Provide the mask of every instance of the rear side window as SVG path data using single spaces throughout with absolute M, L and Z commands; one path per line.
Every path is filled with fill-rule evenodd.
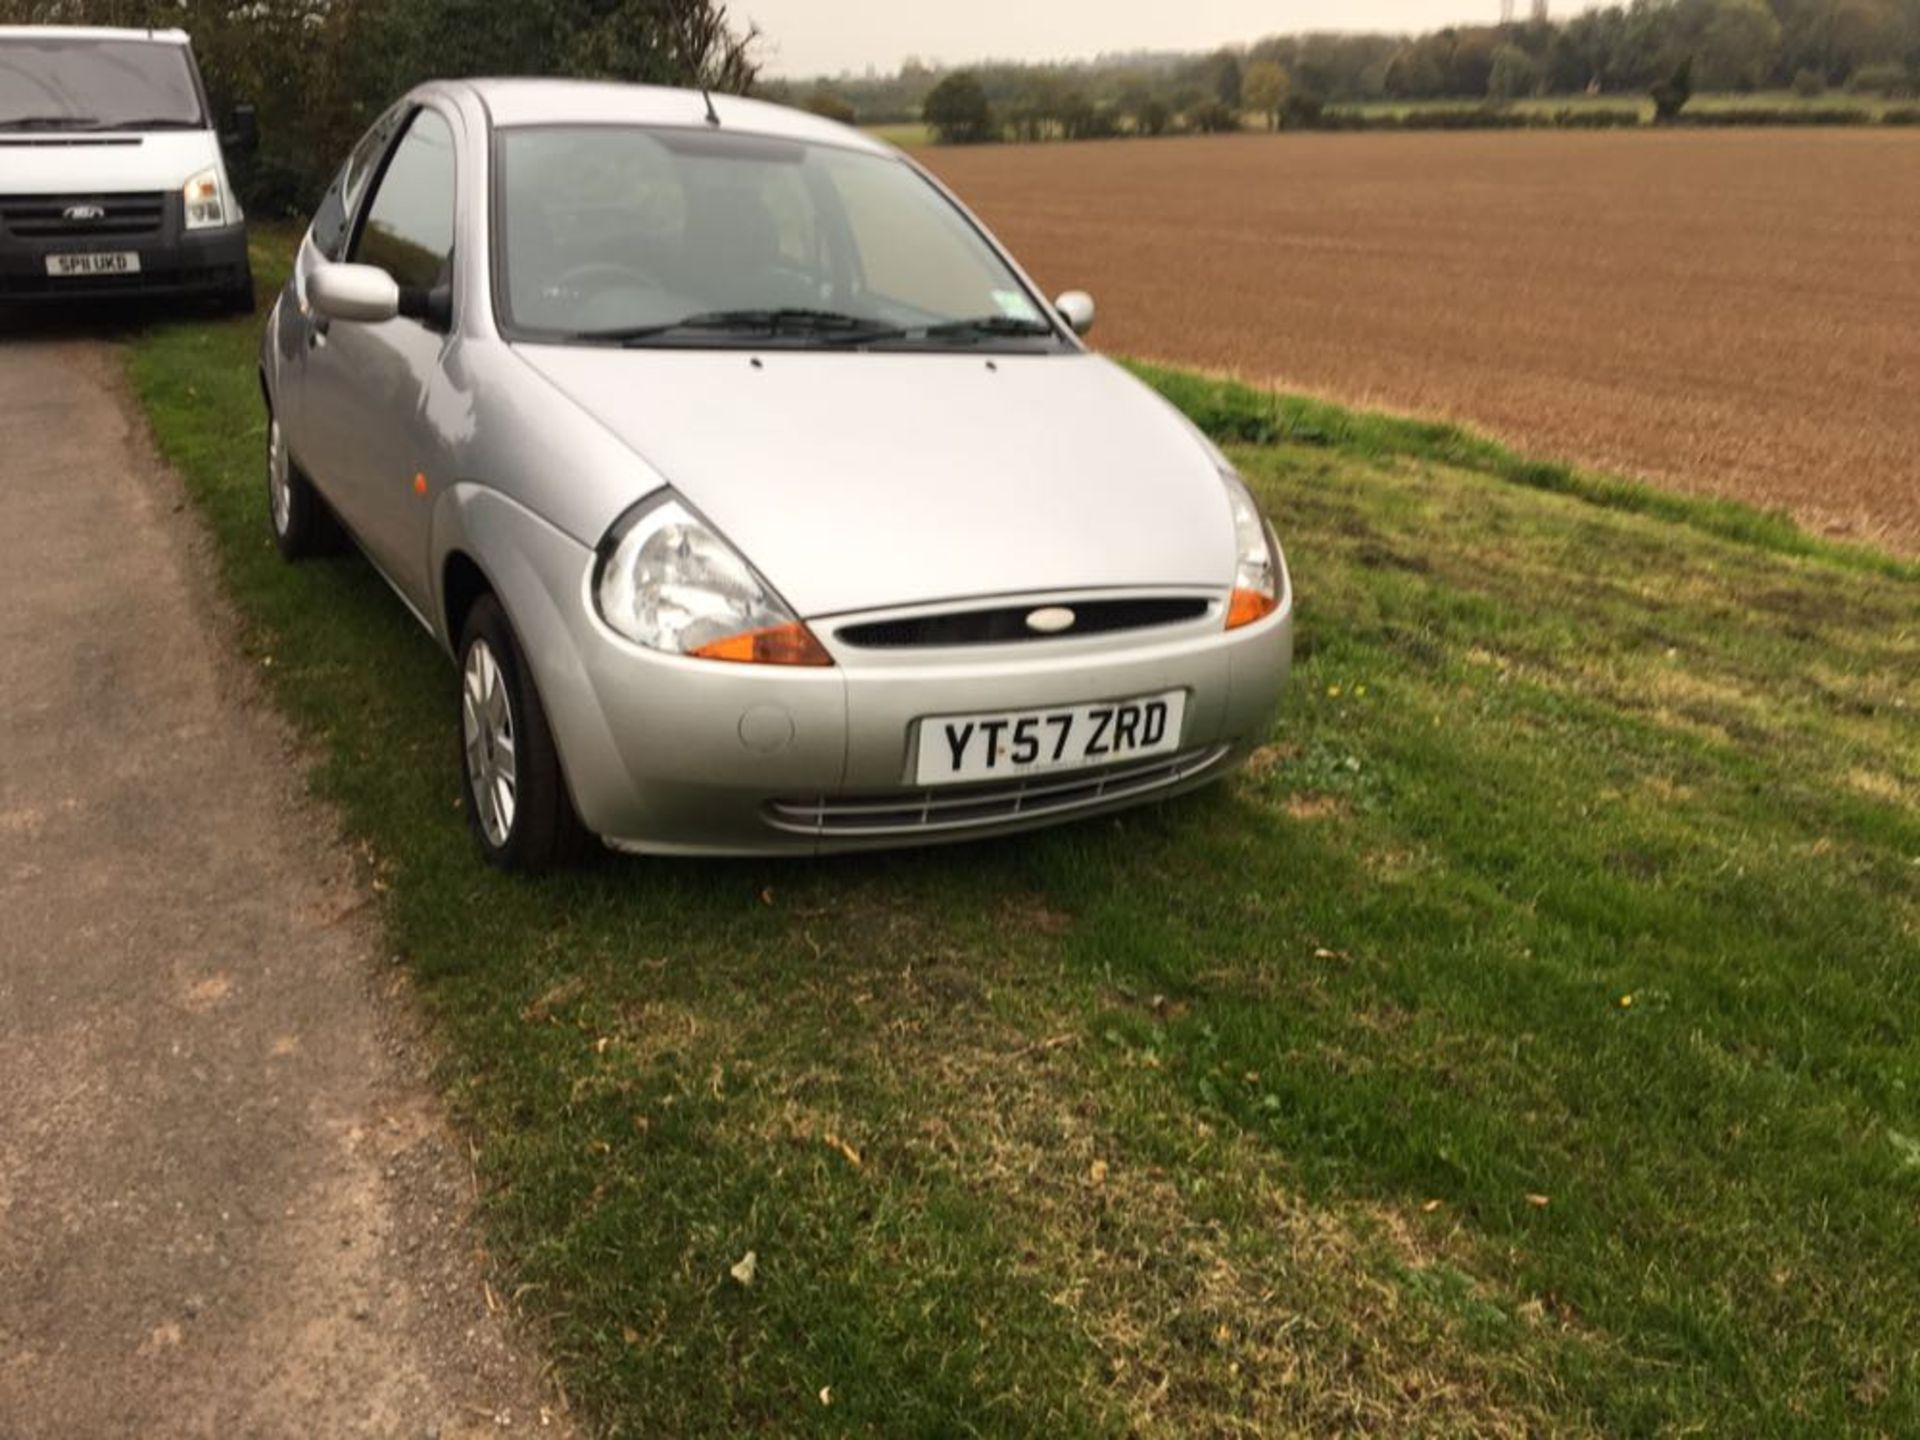
M 451 282 L 455 215 L 455 159 L 453 138 L 447 122 L 433 110 L 419 110 L 395 149 L 374 194 L 352 259 L 384 269 L 401 285 L 429 290 Z
M 329 188 L 315 216 L 312 227 L 314 243 L 329 260 L 337 261 L 343 258 L 351 221 L 367 185 L 405 115 L 403 111 L 394 111 L 381 118 L 359 142 Z

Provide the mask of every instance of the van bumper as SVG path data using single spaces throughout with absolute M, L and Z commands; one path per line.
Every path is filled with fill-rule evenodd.
M 19 207 L 32 197 L 9 197 L 0 203 L 0 303 L 50 300 L 148 296 L 159 297 L 202 295 L 238 298 L 251 296 L 252 284 L 245 224 L 194 231 L 185 230 L 178 197 L 170 197 L 157 225 L 139 234 L 105 228 L 93 234 L 78 226 L 67 227 L 67 233 L 52 233 L 36 212 L 30 221 Z M 77 276 L 52 274 L 48 257 L 63 254 L 130 254 L 139 256 L 139 272 Z M 85 197 L 44 197 L 47 204 L 80 203 Z

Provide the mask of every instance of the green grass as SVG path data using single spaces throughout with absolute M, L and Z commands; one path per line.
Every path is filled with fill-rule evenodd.
M 284 567 L 266 539 L 251 327 L 185 323 L 140 337 L 129 361 L 162 443 L 209 522 L 252 656 L 318 751 L 315 779 L 377 868 L 387 922 L 444 1042 L 441 1078 L 476 1146 L 489 1242 L 507 1288 L 544 1330 L 567 1386 L 598 1427 L 624 1435 L 1434 1433 L 1915 1434 L 1920 1414 L 1920 585 L 1909 566 L 1811 541 L 1777 520 L 1527 462 L 1463 434 L 1152 373 L 1222 437 L 1286 536 L 1300 597 L 1298 665 L 1290 697 L 1254 769 L 1210 795 L 1100 823 L 974 848 L 809 864 L 623 862 L 532 884 L 481 867 L 458 814 L 450 669 L 359 560 Z M 751 1287 L 728 1274 L 749 1249 L 759 1258 Z
M 932 133 L 926 125 L 916 122 L 904 122 L 868 126 L 862 127 L 870 134 L 890 144 L 904 148 L 920 148 L 932 144 Z

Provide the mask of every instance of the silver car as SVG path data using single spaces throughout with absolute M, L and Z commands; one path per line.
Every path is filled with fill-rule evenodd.
M 1226 460 L 1179 412 L 1081 343 L 1094 304 L 1077 292 L 1050 303 L 952 194 L 898 151 L 824 119 L 748 100 L 671 90 L 545 80 L 427 84 L 385 114 L 348 157 L 306 236 L 261 346 L 271 527 L 287 557 L 308 555 L 345 531 L 458 664 L 466 810 L 484 855 L 501 867 L 539 869 L 579 855 L 592 836 L 624 851 L 713 855 L 819 853 L 1004 834 L 1165 797 L 1221 777 L 1265 736 L 1290 664 L 1292 601 L 1281 545 Z

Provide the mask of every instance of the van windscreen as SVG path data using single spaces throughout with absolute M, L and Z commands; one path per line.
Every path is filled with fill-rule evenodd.
M 200 129 L 206 125 L 200 92 L 185 45 L 125 39 L 0 37 L 0 130 Z

